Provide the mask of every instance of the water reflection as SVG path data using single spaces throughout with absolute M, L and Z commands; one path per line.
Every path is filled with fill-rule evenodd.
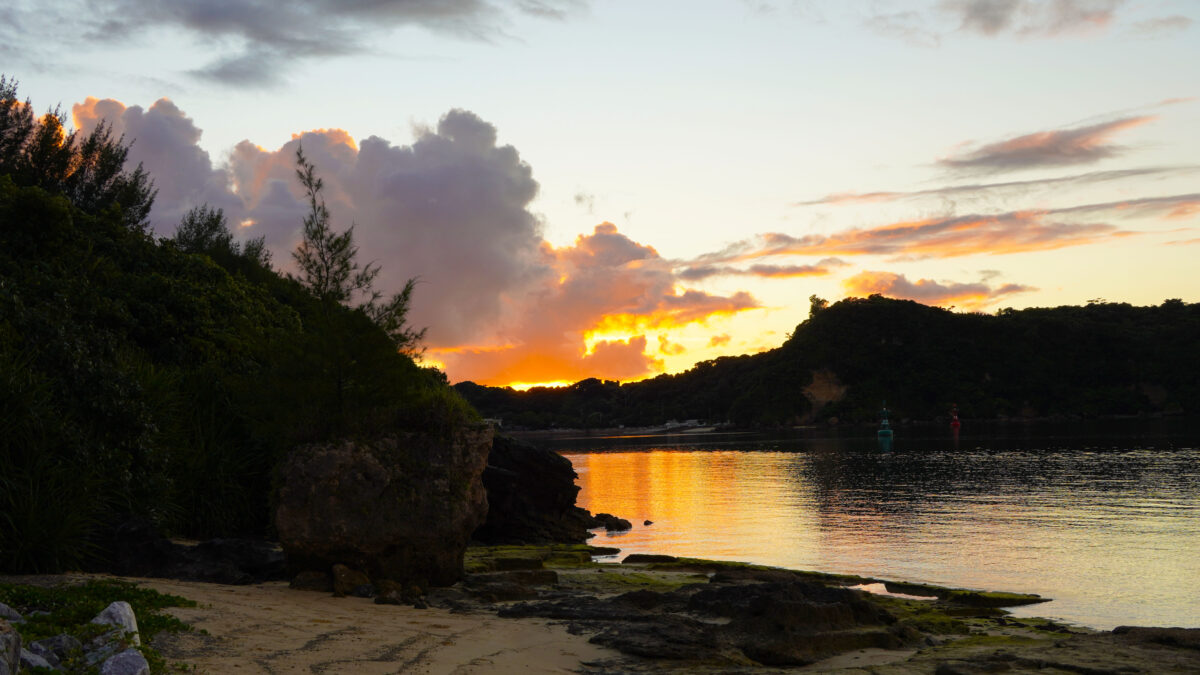
M 965 434 L 956 453 L 949 430 L 942 438 L 917 439 L 898 434 L 896 452 L 880 454 L 867 434 L 771 438 L 732 436 L 667 439 L 673 445 L 630 447 L 593 441 L 592 452 L 563 450 L 579 472 L 580 503 L 591 510 L 615 513 L 636 523 L 633 532 L 596 541 L 632 552 L 671 553 L 969 587 L 1029 591 L 1055 598 L 1056 602 L 1024 610 L 1105 628 L 1124 623 L 1200 626 L 1194 600 L 1200 593 L 1200 450 L 1152 434 L 1153 444 L 1134 437 L 1105 445 L 1089 433 L 1065 432 L 1057 436 L 1019 434 L 989 441 Z

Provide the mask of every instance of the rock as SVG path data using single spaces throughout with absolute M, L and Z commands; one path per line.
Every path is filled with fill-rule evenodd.
M 336 564 L 332 566 L 333 584 L 333 595 L 340 597 L 349 595 L 357 597 L 371 597 L 375 593 L 369 577 L 364 573 L 342 564 Z
M 1149 643 L 1195 650 L 1200 650 L 1200 628 L 1171 628 L 1119 626 L 1112 630 L 1112 634 L 1119 637 L 1122 642 L 1135 644 L 1140 643 Z
M 528 586 L 510 581 L 496 581 L 467 587 L 467 593 L 487 602 L 499 602 L 519 600 L 527 600 L 536 598 L 538 594 L 536 590 Z
M 614 624 L 589 640 L 593 643 L 616 649 L 626 654 L 653 659 L 694 660 L 714 660 L 725 651 L 714 627 L 686 617 L 669 615 L 651 623 L 627 624 Z
M 43 639 L 30 643 L 28 649 L 52 664 L 52 667 L 59 667 L 73 656 L 82 654 L 83 646 L 79 640 L 68 634 L 61 634 Z
M 746 656 L 760 663 L 782 666 L 805 665 L 837 653 L 862 648 L 900 648 L 909 636 L 890 631 L 888 627 L 897 621 L 890 614 L 853 591 L 797 580 L 784 583 L 759 583 L 747 585 L 723 585 L 698 591 L 689 598 L 688 607 L 691 611 L 731 619 L 719 631 L 725 640 L 739 648 Z
M 569 460 L 554 452 L 503 435 L 494 439 L 483 478 L 489 507 L 486 520 L 472 535 L 473 540 L 490 545 L 552 542 L 569 543 L 583 543 L 589 537 L 590 517 L 586 511 L 574 505 L 579 488 L 574 482 L 577 476 Z
M 131 643 L 136 646 L 141 644 L 136 617 L 131 605 L 125 601 L 114 601 L 90 621 L 94 624 L 109 625 L 117 629 L 123 634 L 131 634 L 130 639 Z
M 20 667 L 21 643 L 21 636 L 11 625 L 7 620 L 0 619 L 0 675 L 15 675 Z
M 276 545 L 262 540 L 239 538 L 211 539 L 191 547 L 181 545 L 178 550 L 179 558 L 172 573 L 167 575 L 173 578 L 229 584 L 249 584 L 285 578 L 285 555 Z
M 527 585 L 556 585 L 558 581 L 558 573 L 554 570 L 540 569 L 542 570 L 518 570 L 502 572 L 493 572 L 468 575 L 464 581 L 468 585 L 494 582 L 499 581 L 507 581 Z
M 329 569 L 339 562 L 364 572 L 371 578 L 447 586 L 461 578 L 465 548 L 472 532 L 484 521 L 488 502 L 481 478 L 491 443 L 492 428 L 480 425 L 456 429 L 445 436 L 430 434 L 396 434 L 369 441 L 307 446 L 294 450 L 283 464 L 275 523 L 292 571 Z
M 103 554 L 90 570 L 129 576 L 155 577 L 229 584 L 248 584 L 284 578 L 284 554 L 273 543 L 252 539 L 215 539 L 195 545 L 176 544 L 163 536 L 152 522 L 142 517 L 130 517 L 112 528 L 102 541 Z
M 22 669 L 27 670 L 34 668 L 41 668 L 58 669 L 58 664 L 51 664 L 48 660 L 37 654 L 26 649 L 21 649 L 19 661 Z
M 103 662 L 100 668 L 100 675 L 149 675 L 150 671 L 149 664 L 141 653 L 136 649 L 130 648 L 112 656 Z
M 24 620 L 21 614 L 4 603 L 0 603 L 0 618 L 12 622 L 20 622 Z
M 535 570 L 544 568 L 544 561 L 538 557 L 526 557 L 506 556 L 504 557 L 495 557 L 492 561 L 493 568 L 498 571 L 527 570 Z
M 673 556 L 656 554 L 631 554 L 622 559 L 622 564 L 666 563 L 671 563 L 678 562 L 678 558 Z
M 648 520 L 644 520 L 643 525 L 645 526 L 649 526 L 653 525 L 653 521 L 646 519 Z
M 289 584 L 290 588 L 296 590 L 327 592 L 333 592 L 333 582 L 330 574 L 313 570 L 305 570 L 296 574 Z
M 614 516 L 615 515 L 604 513 L 598 513 L 593 517 L 598 527 L 604 527 L 608 532 L 619 531 L 626 531 L 632 529 L 632 524 L 628 520 Z

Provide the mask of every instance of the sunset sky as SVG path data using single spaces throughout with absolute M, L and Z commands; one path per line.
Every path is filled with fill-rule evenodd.
M 0 8 L 0 68 L 41 111 L 58 104 L 86 132 L 104 118 L 133 143 L 130 157 L 151 171 L 159 191 L 152 219 L 157 234 L 170 236 L 184 211 L 203 202 L 223 209 L 240 237 L 265 236 L 277 267 L 288 271 L 306 207 L 293 171 L 299 142 L 324 180 L 335 227 L 354 225 L 362 259 L 380 262 L 385 290 L 419 276 L 411 320 L 428 328 L 425 360 L 443 366 L 451 380 L 495 384 L 567 383 L 588 377 L 628 380 L 683 370 L 700 360 L 776 347 L 807 316 L 810 295 L 838 299 L 875 293 L 968 311 L 1084 303 L 1095 298 L 1143 305 L 1200 298 L 1200 3 L 1193 0 L 1002 0 L 862 1 L 390 0 L 80 0 L 46 3 L 17 0 Z

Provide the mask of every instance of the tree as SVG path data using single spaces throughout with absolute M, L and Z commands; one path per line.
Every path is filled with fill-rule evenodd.
M 243 245 L 234 241 L 222 209 L 213 209 L 206 204 L 189 210 L 184 216 L 172 239 L 182 252 L 206 254 L 219 263 L 227 266 L 231 258 L 243 258 L 263 268 L 268 268 L 270 261 L 270 252 L 265 249 L 265 237 L 261 236 L 249 240 Z
M 302 147 L 297 149 L 297 175 L 306 192 L 310 209 L 304 220 L 303 241 L 292 254 L 300 269 L 300 281 L 322 302 L 352 307 L 355 297 L 365 298 L 357 307 L 385 332 L 399 351 L 410 354 L 415 352 L 426 330 L 415 330 L 407 325 L 406 319 L 416 279 L 409 279 L 401 292 L 384 301 L 382 293 L 373 287 L 380 268 L 373 262 L 361 267 L 357 260 L 358 249 L 353 240 L 353 225 L 341 234 L 333 232 L 330 223 L 330 214 L 321 195 L 323 181 L 316 176 L 315 167 L 303 156 Z

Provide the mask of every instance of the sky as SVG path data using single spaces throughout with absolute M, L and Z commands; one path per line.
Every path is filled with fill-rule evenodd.
M 238 238 L 264 237 L 277 269 L 290 272 L 306 206 L 294 169 L 299 146 L 317 168 L 336 230 L 353 226 L 361 260 L 380 264 L 379 288 L 392 293 L 418 278 L 409 321 L 426 332 L 424 359 L 458 380 L 495 385 L 565 384 L 589 377 L 626 381 L 685 370 L 698 361 L 775 348 L 808 316 L 811 295 L 832 301 L 877 293 L 966 312 L 1109 301 L 1153 306 L 1169 298 L 1200 301 L 1200 5 L 1196 0 L 714 0 L 649 2 L 618 0 L 66 0 L 48 4 L 17 0 L 0 8 L 0 69 L 40 111 L 59 105 L 75 128 L 87 133 L 103 121 L 131 142 L 130 162 L 144 164 L 159 190 L 151 221 L 158 236 L 170 236 L 184 213 L 201 204 L 223 209 Z

